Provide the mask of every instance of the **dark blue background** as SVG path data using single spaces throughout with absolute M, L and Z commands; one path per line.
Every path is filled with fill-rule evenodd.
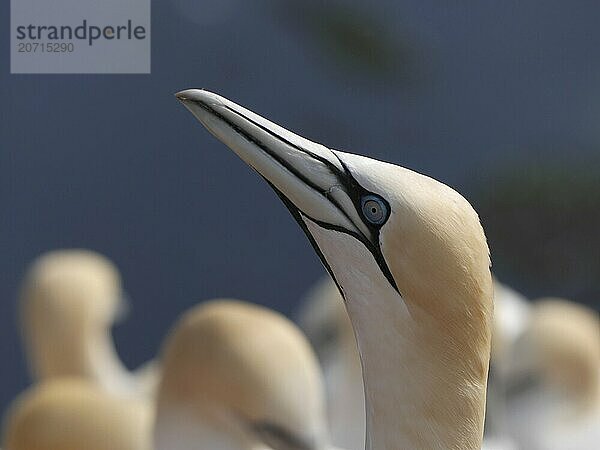
M 465 2 L 426 0 L 330 1 L 331 9 L 317 2 L 223 0 L 219 2 L 172 0 L 152 2 L 152 75 L 9 75 L 9 1 L 1 5 L 0 146 L 0 410 L 28 383 L 15 324 L 16 292 L 26 264 L 42 251 L 60 247 L 88 247 L 106 254 L 120 266 L 133 307 L 130 318 L 114 331 L 120 354 L 131 367 L 153 356 L 166 332 L 179 313 L 200 300 L 218 296 L 231 296 L 258 302 L 289 314 L 306 288 L 324 272 L 304 236 L 268 187 L 232 153 L 211 137 L 172 96 L 178 90 L 191 87 L 211 89 L 305 136 L 334 147 L 389 160 L 426 173 L 461 189 L 475 180 L 484 184 L 489 168 L 510 160 L 584 162 L 596 153 L 600 139 L 600 3 L 593 1 L 518 0 Z

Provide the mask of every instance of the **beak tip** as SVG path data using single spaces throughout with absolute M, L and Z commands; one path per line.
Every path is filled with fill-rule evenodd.
M 225 105 L 227 101 L 222 97 L 207 90 L 203 89 L 187 89 L 178 92 L 174 94 L 176 98 L 180 101 L 185 105 L 197 104 L 202 105 L 209 106 L 221 106 Z
M 193 96 L 191 95 L 193 91 L 196 91 L 193 89 L 186 89 L 188 90 L 183 90 L 176 93 L 174 95 L 178 100 L 185 103 L 186 101 L 191 100 Z

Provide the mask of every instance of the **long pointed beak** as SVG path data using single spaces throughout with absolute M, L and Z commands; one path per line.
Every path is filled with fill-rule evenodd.
M 177 97 L 211 133 L 229 147 L 242 159 L 253 168 L 277 190 L 279 195 L 288 200 L 288 207 L 295 207 L 301 213 L 315 222 L 341 228 L 354 233 L 368 234 L 369 230 L 364 225 L 358 216 L 356 206 L 358 201 L 359 187 L 334 151 L 295 134 L 244 108 L 216 94 L 203 90 L 191 89 L 176 93 Z

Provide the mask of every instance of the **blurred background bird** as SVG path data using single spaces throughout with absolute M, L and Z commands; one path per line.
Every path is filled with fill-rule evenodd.
M 510 432 L 523 448 L 539 450 L 573 450 L 594 448 L 600 438 L 600 319 L 595 311 L 564 299 L 544 298 L 536 301 L 532 306 L 531 317 L 527 328 L 512 350 L 511 360 L 515 362 L 509 369 L 506 408 L 506 420 Z
M 156 450 L 231 449 L 241 450 L 313 448 L 319 450 L 330 450 L 325 411 L 324 387 L 318 362 L 306 338 L 296 326 L 282 315 L 262 307 L 234 300 L 213 300 L 191 309 L 176 323 L 163 348 L 163 373 L 158 394 L 154 441 Z
M 118 270 L 106 257 L 88 250 L 60 250 L 44 254 L 34 261 L 26 274 L 20 294 L 21 329 L 32 377 L 36 380 L 44 380 L 62 377 L 80 377 L 90 379 L 108 392 L 128 396 L 148 396 L 154 391 L 157 377 L 157 367 L 151 362 L 135 372 L 130 372 L 122 363 L 115 348 L 111 332 L 112 325 L 124 316 L 127 306 Z

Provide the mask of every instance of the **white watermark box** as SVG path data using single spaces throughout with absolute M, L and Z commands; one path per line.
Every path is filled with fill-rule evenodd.
M 150 73 L 151 63 L 150 29 L 151 25 L 150 0 L 11 0 L 11 73 L 84 73 L 105 74 Z

